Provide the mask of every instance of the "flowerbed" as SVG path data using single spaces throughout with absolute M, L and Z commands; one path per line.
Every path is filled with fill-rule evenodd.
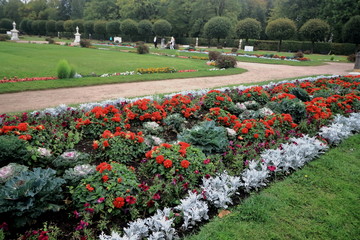
M 280 56 L 276 54 L 262 54 L 264 55 L 258 54 L 252 54 L 234 53 L 227 52 L 225 53 L 221 53 L 224 55 L 245 57 L 254 58 L 268 59 L 275 60 L 296 61 L 294 62 L 306 61 L 310 61 L 310 59 L 304 57 L 300 58 L 285 56 Z M 179 50 L 179 52 L 183 52 L 196 53 L 208 54 L 208 51 L 203 51 L 183 50 Z M 200 59 L 208 60 L 205 58 L 201 58 L 200 56 Z
M 281 177 L 297 169 L 343 138 L 360 129 L 360 75 L 328 78 L 309 79 L 262 86 L 226 88 L 217 90 L 191 91 L 168 95 L 162 98 L 121 99 L 99 103 L 81 105 L 78 109 L 62 106 L 40 112 L 24 113 L 17 116 L 0 115 L 0 168 L 0 222 L 4 222 L 10 231 L 3 230 L 13 239 L 20 226 L 30 230 L 23 236 L 41 237 L 52 236 L 61 230 L 63 239 L 78 238 L 91 239 L 104 231 L 100 239 L 156 239 L 163 238 L 170 239 L 199 222 L 208 219 L 210 209 L 227 207 L 232 201 L 231 197 L 238 191 L 247 192 L 261 188 L 276 174 Z M 57 219 L 47 217 L 52 215 L 49 211 L 56 212 Z M 43 221 L 47 221 L 46 229 L 42 228 Z M 118 232 L 108 236 L 114 228 Z
M 55 80 L 59 78 L 56 77 L 41 77 L 25 78 L 20 79 L 16 77 L 15 77 L 7 79 L 5 76 L 2 81 L 1 79 L 0 82 L 1 83 L 17 82 L 34 81 L 40 81 L 51 80 Z

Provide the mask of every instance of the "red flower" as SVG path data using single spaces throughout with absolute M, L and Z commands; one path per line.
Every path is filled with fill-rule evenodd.
M 92 188 L 90 184 L 87 184 L 86 187 L 87 190 L 91 192 L 94 190 L 93 186 Z
M 157 194 L 154 194 L 153 199 L 156 200 L 160 200 L 161 198 L 160 194 L 159 193 L 155 193 Z
M 160 155 L 156 157 L 156 161 L 158 164 L 162 164 L 164 161 L 165 160 L 163 155 Z
M 276 170 L 276 166 L 268 166 L 267 168 L 272 172 Z
M 173 163 L 172 162 L 170 159 L 166 159 L 163 163 L 163 164 L 165 167 L 166 168 L 171 168 Z
M 184 168 L 188 168 L 190 164 L 190 162 L 186 160 L 184 160 L 181 162 L 181 166 Z
M 104 182 L 107 182 L 109 179 L 108 175 L 104 175 L 102 178 L 103 183 Z
M 243 128 L 242 131 L 243 134 L 247 134 L 248 133 L 248 129 L 247 128 Z
M 117 208 L 122 208 L 125 204 L 124 198 L 120 197 L 117 197 L 113 202 L 114 207 Z
M 254 134 L 254 138 L 259 138 L 259 134 Z
M 108 141 L 106 139 L 103 143 L 104 148 L 105 147 L 109 147 L 110 145 Z
M 93 141 L 93 146 L 92 144 L 93 148 L 93 149 L 97 149 L 98 147 L 98 141 Z
M 160 145 L 163 146 L 166 148 L 171 148 L 172 146 L 172 145 L 167 143 L 164 143 Z
M 153 200 L 151 200 L 147 202 L 147 206 L 149 207 L 153 207 L 155 203 Z
M 19 124 L 18 124 L 17 128 L 21 131 L 27 131 L 28 125 L 28 123 L 21 123 Z
M 127 196 L 126 198 L 126 202 L 131 205 L 131 204 L 135 204 L 136 202 L 136 198 L 132 196 Z
M 107 170 L 111 171 L 112 167 L 111 165 L 105 162 L 104 162 L 100 164 L 96 167 L 96 170 L 101 173 L 105 170 Z

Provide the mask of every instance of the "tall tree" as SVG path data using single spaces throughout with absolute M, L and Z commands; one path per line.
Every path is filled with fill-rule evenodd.
M 282 40 L 286 40 L 291 38 L 296 32 L 296 27 L 295 23 L 291 19 L 283 18 L 279 18 L 268 23 L 268 24 L 265 31 L 267 36 L 271 39 L 279 40 L 278 49 L 278 51 L 281 51 Z
M 246 44 L 248 43 L 248 39 L 253 38 L 251 39 L 256 39 L 260 38 L 261 26 L 260 22 L 253 18 L 247 18 L 238 22 L 238 23 L 236 26 L 236 32 L 238 37 L 241 38 L 245 38 L 246 40 Z
M 345 42 L 355 43 L 357 46 L 357 50 L 360 43 L 360 15 L 358 15 L 353 17 L 344 25 L 343 30 L 343 37 Z
M 167 8 L 167 13 L 165 17 L 172 25 L 173 27 L 173 32 L 176 37 L 180 37 L 189 35 L 189 26 L 193 25 L 192 19 L 193 15 L 193 1 L 189 0 L 169 0 L 169 4 Z
M 163 8 L 164 4 L 167 4 L 168 0 L 117 0 L 116 4 L 119 8 L 119 11 L 121 18 L 126 19 L 126 18 L 130 18 L 135 20 L 152 19 L 158 19 L 163 17 Z
M 119 8 L 116 4 L 116 0 L 90 0 L 92 1 L 86 3 L 85 5 L 84 12 L 84 19 L 87 20 L 111 20 L 118 19 L 120 18 L 119 13 Z
M 71 19 L 82 19 L 83 17 L 83 11 L 85 4 L 85 0 L 72 0 L 71 3 Z
M 226 38 L 230 32 L 231 27 L 231 23 L 229 19 L 225 17 L 213 17 L 205 24 L 204 29 L 204 34 L 207 38 L 211 39 L 212 38 L 216 38 L 217 40 L 218 46 L 219 44 L 220 38 Z
M 60 0 L 59 9 L 59 19 L 62 20 L 66 20 L 70 19 L 71 11 L 71 0 Z
M 4 13 L 5 17 L 10 19 L 18 24 L 19 24 L 22 18 L 20 15 L 20 10 L 23 4 L 20 0 L 9 0 L 7 4 L 4 7 Z
M 317 41 L 324 41 L 326 37 L 328 37 L 330 31 L 330 27 L 328 23 L 323 20 L 319 19 L 310 19 L 300 28 L 299 33 L 306 39 L 311 41 L 312 43 L 312 47 L 311 52 L 313 52 L 314 48 L 314 43 Z
M 319 16 L 330 24 L 331 28 L 331 32 L 333 33 L 333 40 L 338 42 L 343 40 L 342 33 L 342 29 L 345 23 L 352 17 L 360 13 L 360 1 L 356 0 L 327 0 L 322 2 L 320 14 Z
M 133 20 L 131 19 L 127 19 L 122 22 L 121 21 L 120 29 L 122 33 L 129 36 L 130 37 L 130 41 L 132 41 L 132 37 L 138 33 L 137 27 L 137 23 Z
M 321 11 L 322 3 L 328 0 L 275 0 L 274 7 L 271 12 L 270 21 L 280 18 L 288 18 L 294 21 L 298 27 L 302 26 L 306 21 L 310 19 L 317 18 Z

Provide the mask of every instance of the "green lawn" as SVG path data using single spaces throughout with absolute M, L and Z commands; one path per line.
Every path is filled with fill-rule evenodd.
M 359 202 L 360 196 L 359 184 L 360 180 L 360 133 L 346 140 L 340 145 L 293 174 L 282 181 L 273 183 L 267 188 L 258 193 L 253 194 L 239 205 L 229 209 L 232 213 L 222 219 L 217 217 L 201 228 L 198 234 L 185 238 L 187 240 L 229 240 L 252 239 L 260 240 L 275 239 L 279 240 L 292 239 L 342 239 L 351 240 L 359 239 L 360 233 L 360 206 Z

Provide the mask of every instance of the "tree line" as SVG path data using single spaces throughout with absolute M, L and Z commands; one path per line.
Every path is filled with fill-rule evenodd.
M 211 37 L 218 38 L 218 33 L 214 33 L 213 28 L 209 28 L 210 20 L 218 18 L 217 22 L 221 21 L 226 22 L 227 27 L 226 36 L 235 38 L 241 35 L 238 28 L 239 22 L 249 18 L 257 23 L 256 29 L 260 27 L 260 34 L 256 33 L 256 37 L 262 39 L 275 39 L 266 31 L 271 21 L 282 19 L 289 19 L 295 27 L 295 32 L 290 38 L 295 39 L 300 39 L 305 36 L 298 31 L 310 20 L 315 19 L 326 23 L 329 28 L 326 36 L 320 40 L 331 40 L 335 42 L 351 42 L 359 36 L 349 36 L 344 33 L 344 26 L 360 12 L 360 1 L 348 0 L 0 0 L 0 31 L 4 32 L 10 20 L 18 23 L 24 31 L 43 35 L 44 31 L 53 33 L 60 32 L 74 32 L 74 25 L 70 31 L 70 25 L 77 24 L 88 34 L 97 33 L 102 29 L 102 34 L 125 34 L 134 35 L 136 25 L 137 35 L 147 35 L 151 24 L 152 32 L 156 22 L 161 21 L 169 23 L 171 29 L 169 35 L 173 35 L 178 38 L 187 37 Z

